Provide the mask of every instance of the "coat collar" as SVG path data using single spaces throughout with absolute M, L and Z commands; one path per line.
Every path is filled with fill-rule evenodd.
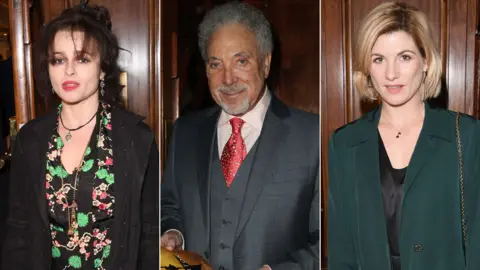
M 388 249 L 385 249 L 385 243 L 388 243 L 382 198 L 382 188 L 380 182 L 379 145 L 378 127 L 381 111 L 381 105 L 352 124 L 355 125 L 355 134 L 346 136 L 347 146 L 357 161 L 355 167 L 358 173 L 356 181 L 358 217 L 360 221 L 358 230 L 362 237 L 362 244 L 381 251 L 375 259 L 375 264 L 384 268 L 390 268 Z M 408 166 L 403 188 L 404 194 L 402 204 L 409 199 L 410 191 L 414 189 L 414 182 L 423 180 L 419 176 L 422 171 L 430 162 L 442 145 L 455 142 L 455 125 L 449 120 L 452 116 L 447 110 L 434 109 L 425 103 L 425 117 L 423 126 Z
M 449 127 L 444 125 L 445 118 L 449 112 L 445 110 L 432 108 L 426 101 L 425 103 L 425 117 L 422 131 L 426 136 L 441 139 L 449 142 L 455 140 L 455 131 L 454 127 Z M 349 138 L 348 146 L 352 147 L 366 142 L 372 140 L 376 140 L 376 136 L 378 125 L 380 118 L 382 105 L 379 106 L 357 120 L 356 121 L 360 126 L 356 135 Z
M 36 149 L 35 158 L 39 163 L 39 167 L 38 175 L 46 175 L 46 168 L 44 164 L 46 163 L 46 154 L 48 150 L 48 142 L 56 127 L 57 115 L 56 109 L 34 119 L 27 124 L 30 125 L 29 130 L 33 131 L 32 136 L 28 136 L 29 139 L 33 139 L 29 142 L 31 149 Z M 145 118 L 120 108 L 114 107 L 112 109 L 112 119 L 113 127 L 112 134 L 114 142 L 114 147 L 117 146 L 115 150 L 123 152 L 116 154 L 115 153 L 116 163 L 127 164 L 127 162 L 121 162 L 122 159 L 126 160 L 127 158 L 122 156 L 127 152 L 117 147 L 123 146 L 127 146 L 129 143 L 124 132 L 126 130 L 130 130 L 141 122 Z M 40 181 L 35 181 L 34 185 L 34 189 L 37 195 L 37 204 L 40 214 L 45 226 L 48 226 L 48 221 L 46 200 L 44 195 L 46 191 L 45 189 L 44 178 L 40 177 Z M 140 149 L 148 149 L 151 142 L 142 138 L 136 138 L 133 134 L 131 139 L 141 140 L 142 143 L 145 141 L 145 147 L 139 147 L 141 143 L 135 144 Z M 119 185 L 123 185 L 125 180 L 118 181 Z M 120 188 L 116 192 L 124 192 L 124 190 Z M 124 129 L 124 127 L 132 127 L 128 128 Z M 128 190 L 125 186 L 125 191 Z

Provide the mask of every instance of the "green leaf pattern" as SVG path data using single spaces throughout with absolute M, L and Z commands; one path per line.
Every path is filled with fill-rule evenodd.
M 57 137 L 56 141 L 55 139 L 56 143 L 56 149 L 59 150 L 63 148 L 64 144 L 63 143 L 63 139 L 62 141 L 61 137 Z
M 107 170 L 102 168 L 103 169 L 101 169 L 96 172 L 96 176 L 100 179 L 102 179 L 102 180 L 106 178 L 108 174 L 108 171 Z
M 109 174 L 108 174 L 106 178 L 106 182 L 111 185 L 112 184 L 114 183 L 114 175 L 115 174 L 111 173 Z
M 93 167 L 94 161 L 93 159 L 89 159 L 91 160 L 87 160 L 82 167 L 82 171 L 85 172 L 87 172 Z
M 73 256 L 71 256 L 68 261 L 69 261 L 69 265 L 75 269 L 80 269 L 82 266 L 82 261 L 80 257 L 75 255 Z
M 53 258 L 57 258 L 61 256 L 61 253 L 59 248 L 54 246 L 53 248 L 52 246 L 52 256 Z
M 77 219 L 79 227 L 86 227 L 88 224 L 89 219 L 87 214 L 83 213 L 78 213 L 77 215 Z
M 87 156 L 90 155 L 91 151 L 91 147 L 89 146 L 88 145 L 85 151 L 84 156 L 85 157 Z
M 102 262 L 103 261 L 99 258 L 98 258 L 94 260 L 94 266 L 95 268 L 99 268 L 101 266 Z
M 67 172 L 61 162 L 61 151 L 64 146 L 62 138 L 55 131 L 49 142 L 48 157 L 46 167 L 46 178 L 50 187 L 47 190 L 47 201 L 50 214 L 57 222 L 50 224 L 50 228 L 52 240 L 52 258 L 56 269 L 81 269 L 91 267 L 92 263 L 95 269 L 104 269 L 105 262 L 110 258 L 111 242 L 108 228 L 99 229 L 96 220 L 113 217 L 114 203 L 115 199 L 112 189 L 115 181 L 112 166 L 106 164 L 107 158 L 113 160 L 113 153 L 111 135 L 111 107 L 101 102 L 100 115 L 100 132 L 91 135 L 91 140 L 84 153 L 84 159 L 79 176 L 79 185 L 92 184 L 92 192 L 88 194 L 77 186 L 76 199 L 78 204 L 77 213 L 77 222 L 73 236 L 66 235 L 69 225 L 56 219 L 63 215 L 62 220 L 67 220 L 68 211 L 67 210 L 73 199 L 74 185 L 74 175 Z M 61 113 L 62 106 L 58 105 L 58 113 Z M 95 240 L 97 245 L 92 245 Z

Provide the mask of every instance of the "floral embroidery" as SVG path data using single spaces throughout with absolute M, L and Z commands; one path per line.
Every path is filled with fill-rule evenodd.
M 61 162 L 61 156 L 64 143 L 58 133 L 58 121 L 55 131 L 48 144 L 46 171 L 46 196 L 50 219 L 50 227 L 52 242 L 52 253 L 53 263 L 56 269 L 105 269 L 105 263 L 110 256 L 111 238 L 109 233 L 113 224 L 113 218 L 115 199 L 114 194 L 113 155 L 111 133 L 111 109 L 109 105 L 101 103 L 96 126 L 84 154 L 84 159 L 78 172 L 79 178 L 75 191 L 74 178 L 75 173 L 70 174 L 66 171 Z M 68 206 L 72 203 L 74 191 L 78 203 L 77 220 L 73 235 L 68 235 Z M 58 109 L 59 114 L 61 110 L 61 104 Z

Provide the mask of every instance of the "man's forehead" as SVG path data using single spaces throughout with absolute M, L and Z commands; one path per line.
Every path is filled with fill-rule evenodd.
M 247 58 L 254 57 L 255 55 L 254 53 L 246 51 L 239 51 L 241 52 L 232 53 L 225 56 L 238 57 L 243 57 Z M 222 56 L 220 55 L 218 56 L 213 53 L 213 52 L 208 55 L 208 60 L 221 60 Z

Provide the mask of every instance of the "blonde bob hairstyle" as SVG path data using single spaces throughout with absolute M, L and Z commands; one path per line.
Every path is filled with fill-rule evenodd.
M 435 97 L 440 93 L 442 69 L 441 58 L 433 40 L 429 26 L 425 14 L 414 7 L 404 3 L 392 2 L 388 2 L 379 5 L 370 12 L 362 22 L 358 32 L 357 41 L 354 51 L 354 69 L 353 82 L 357 90 L 364 99 L 375 100 L 378 98 L 378 93 L 373 87 L 369 77 L 369 70 L 371 63 L 371 51 L 378 37 L 384 34 L 400 31 L 404 31 L 412 37 L 422 56 L 426 60 L 428 68 L 422 89 L 421 98 L 424 100 Z

